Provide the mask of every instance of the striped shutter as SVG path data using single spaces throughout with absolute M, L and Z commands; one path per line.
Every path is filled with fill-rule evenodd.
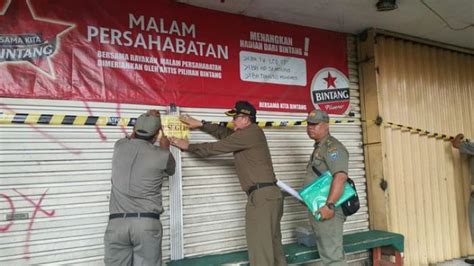
M 53 263 L 66 264 L 103 264 L 103 236 L 108 217 L 108 203 L 110 191 L 111 158 L 115 141 L 131 131 L 131 127 L 107 126 L 86 126 L 95 119 L 85 117 L 108 116 L 136 117 L 151 106 L 121 105 L 102 103 L 90 103 L 86 104 L 79 102 L 2 98 L 3 110 L 23 114 L 31 114 L 27 116 L 17 115 L 11 120 L 16 123 L 0 125 L 0 260 L 0 265 L 35 264 Z M 169 259 L 169 213 L 165 212 L 162 219 L 164 229 L 163 250 L 164 258 Z M 169 210 L 167 179 L 163 186 L 164 208 Z M 39 123 L 32 125 L 18 123 L 23 121 Z M 51 125 L 56 123 L 75 125 Z M 39 117 L 33 114 L 44 114 Z M 10 221 L 12 214 L 15 219 Z
M 111 126 L 86 126 L 96 118 L 83 117 L 105 116 L 135 118 L 145 110 L 153 108 L 163 111 L 164 107 L 136 105 L 118 105 L 110 103 L 86 103 L 81 102 L 2 98 L 2 112 L 8 111 L 25 114 L 56 114 L 52 117 L 17 116 L 18 122 L 27 119 L 45 122 L 33 125 L 12 123 L 0 125 L 0 265 L 23 264 L 44 264 L 48 263 L 98 265 L 103 264 L 103 235 L 107 221 L 112 151 L 115 141 L 131 131 L 131 127 Z M 246 195 L 240 189 L 231 154 L 202 159 L 188 153 L 176 153 L 178 161 L 178 174 L 163 185 L 163 202 L 165 211 L 161 219 L 164 227 L 163 248 L 163 258 L 167 261 L 171 258 L 245 249 L 244 218 Z M 361 129 L 360 122 L 359 93 L 354 39 L 349 36 L 348 43 L 349 74 L 351 93 L 351 105 L 356 123 L 331 125 L 331 133 L 345 144 L 350 153 L 350 175 L 355 181 L 361 198 L 362 208 L 356 215 L 349 217 L 345 225 L 345 232 L 366 230 L 368 225 Z M 295 188 L 301 187 L 307 161 L 312 151 L 312 141 L 307 137 L 304 126 L 265 129 L 277 177 Z M 307 224 L 306 211 L 293 199 L 286 197 L 282 222 L 283 243 L 295 241 L 295 227 Z M 224 110 L 181 108 L 180 112 L 211 121 L 227 121 Z M 301 120 L 306 117 L 304 113 L 291 113 L 259 112 L 258 120 Z M 190 137 L 192 142 L 214 141 L 212 137 L 194 130 Z M 51 125 L 58 121 L 63 122 L 70 125 Z M 79 120 L 60 115 L 79 116 Z M 364 260 L 367 255 L 363 255 L 355 260 Z
M 183 152 L 182 157 L 183 229 L 184 249 L 184 256 L 191 256 L 245 249 L 246 245 L 245 234 L 245 213 L 246 195 L 241 190 L 235 171 L 232 153 L 203 159 L 189 153 Z M 331 134 L 340 140 L 347 148 L 350 154 L 349 171 L 349 176 L 355 180 L 362 206 L 358 213 L 348 218 L 345 224 L 344 232 L 364 231 L 368 229 L 368 220 L 365 181 L 364 160 L 362 144 L 362 131 L 360 121 L 359 93 L 355 46 L 354 40 L 351 36 L 348 40 L 348 48 L 349 75 L 351 94 L 351 106 L 355 123 L 331 124 L 330 128 Z M 301 188 L 306 166 L 313 149 L 314 142 L 309 139 L 304 126 L 295 126 L 282 128 L 265 128 L 265 133 L 268 141 L 277 178 L 295 188 Z M 281 223 L 283 243 L 295 242 L 295 227 L 308 225 L 306 210 L 294 199 L 287 197 L 284 203 L 284 215 Z M 182 108 L 180 112 L 209 121 L 230 121 L 224 114 L 225 109 L 204 109 Z M 258 112 L 257 120 L 262 121 L 296 120 L 300 121 L 306 118 L 306 113 L 290 113 Z M 195 143 L 216 141 L 213 137 L 196 129 L 191 133 L 190 142 Z M 335 120 L 342 117 L 330 117 Z

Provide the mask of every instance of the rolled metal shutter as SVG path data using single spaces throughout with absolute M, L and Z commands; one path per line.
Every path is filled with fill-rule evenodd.
M 470 236 L 468 207 L 470 191 L 470 181 L 468 157 L 460 155 L 458 150 L 453 149 L 450 142 L 423 135 L 413 134 L 408 131 L 384 127 L 381 131 L 381 140 L 384 157 L 383 164 L 383 175 L 390 187 L 386 192 L 387 204 L 388 230 L 401 233 L 405 236 L 405 264 L 410 265 L 426 265 L 454 259 L 474 254 L 474 246 Z M 474 135 L 474 50 L 450 50 L 425 40 L 407 39 L 394 35 L 376 34 L 375 59 L 377 70 L 377 92 L 379 100 L 380 116 L 386 121 L 450 136 L 454 136 L 462 131 L 468 139 Z
M 101 265 L 103 257 L 103 235 L 107 221 L 111 163 L 114 142 L 125 135 L 120 127 L 64 126 L 10 124 L 0 126 L 0 157 L 0 193 L 1 199 L 0 248 L 2 252 L 0 264 L 40 264 L 47 263 Z M 246 195 L 241 190 L 236 176 L 231 153 L 203 160 L 187 153 L 182 153 L 182 180 L 174 184 L 172 196 L 182 194 L 182 198 L 174 200 L 183 202 L 182 210 L 179 203 L 169 206 L 170 192 L 166 181 L 163 186 L 164 212 L 161 219 L 164 227 L 163 248 L 163 258 L 198 255 L 246 248 L 244 229 L 244 214 Z M 312 149 L 313 142 L 307 138 L 304 127 L 265 129 L 277 177 L 294 187 L 301 187 L 304 169 Z M 52 114 L 136 117 L 145 110 L 158 107 L 139 105 L 119 105 L 108 103 L 90 103 L 88 107 L 81 102 L 2 98 L 3 108 L 18 113 L 35 113 Z M 360 123 L 331 125 L 331 133 L 346 145 L 350 153 L 350 176 L 355 180 L 363 207 L 356 215 L 349 217 L 345 225 L 345 232 L 367 230 L 368 223 L 361 130 Z M 295 200 L 286 197 L 282 225 L 283 243 L 295 241 L 294 227 L 307 223 L 306 212 Z M 351 105 L 356 121 L 360 116 L 358 80 L 354 39 L 349 36 L 348 47 L 349 76 L 351 91 Z M 224 110 L 183 108 L 180 112 L 211 121 L 226 121 Z M 259 112 L 259 120 L 302 120 L 307 115 L 302 113 L 287 113 Z M 192 142 L 213 141 L 212 137 L 197 131 L 190 136 Z M 18 220 L 7 221 L 7 216 L 12 213 L 12 205 Z M 365 253 L 353 260 L 363 260 L 367 257 Z M 37 204 L 35 222 L 30 224 Z M 182 181 L 182 187 L 176 187 Z M 174 238 L 170 242 L 170 233 Z
M 30 125 L 22 124 L 2 124 L 0 128 L 0 248 L 1 252 L 0 265 L 37 264 L 103 264 L 103 237 L 108 218 L 108 207 L 110 187 L 111 160 L 115 141 L 126 135 L 121 127 L 67 126 L 58 126 L 43 124 Z M 145 110 L 158 107 L 136 105 L 120 105 L 105 103 L 90 103 L 86 105 L 81 102 L 2 98 L 2 111 L 29 114 L 37 113 L 50 114 L 137 117 Z M 164 229 L 163 246 L 164 259 L 170 259 L 168 180 L 163 184 L 163 202 L 165 210 L 162 219 Z M 16 220 L 6 221 L 14 211 Z M 131 128 L 126 128 L 127 133 L 131 133 Z M 116 113 L 120 107 L 120 115 Z
M 245 249 L 246 245 L 244 228 L 246 195 L 241 190 L 235 171 L 232 153 L 203 159 L 189 153 L 183 152 L 182 156 L 183 214 L 184 256 L 190 256 Z M 268 128 L 264 129 L 268 141 L 277 178 L 282 180 L 293 187 L 298 189 L 302 186 L 305 167 L 312 152 L 314 142 L 309 139 L 306 133 L 305 127 L 296 126 L 289 128 Z M 361 201 L 361 208 L 358 213 L 348 218 L 345 224 L 344 232 L 361 231 L 368 229 L 368 221 L 363 149 L 362 144 L 362 131 L 360 122 L 344 124 L 333 124 L 330 128 L 332 134 L 345 144 L 350 153 L 349 174 L 355 181 Z M 307 224 L 306 210 L 292 198 L 286 197 L 284 205 L 284 215 L 281 223 L 283 243 L 295 242 L 295 227 Z M 354 37 L 348 37 L 348 49 L 349 75 L 351 94 L 351 105 L 355 120 L 360 121 L 359 90 Z M 181 111 L 197 118 L 212 121 L 227 121 L 230 119 L 224 115 L 224 109 L 204 109 L 182 108 Z M 306 113 L 292 113 L 258 112 L 257 118 L 264 121 L 287 120 L 302 120 L 306 118 Z M 196 130 L 191 133 L 190 141 L 194 143 L 215 141 L 214 137 Z M 363 260 L 367 257 L 366 253 L 361 256 L 355 256 L 354 260 Z

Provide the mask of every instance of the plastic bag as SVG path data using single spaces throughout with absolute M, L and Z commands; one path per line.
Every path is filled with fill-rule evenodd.
M 300 195 L 303 199 L 308 208 L 318 221 L 322 219 L 318 211 L 322 206 L 326 205 L 327 200 L 330 190 L 333 178 L 330 172 L 326 170 L 321 176 L 311 183 L 302 188 L 299 192 Z M 338 207 L 344 202 L 355 195 L 356 195 L 356 192 L 352 186 L 345 182 L 343 192 L 339 199 L 335 204 L 335 207 Z

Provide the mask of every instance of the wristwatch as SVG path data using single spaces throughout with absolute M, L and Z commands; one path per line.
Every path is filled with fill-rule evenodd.
M 335 207 L 334 203 L 330 202 L 325 205 L 330 209 L 333 210 L 335 209 Z

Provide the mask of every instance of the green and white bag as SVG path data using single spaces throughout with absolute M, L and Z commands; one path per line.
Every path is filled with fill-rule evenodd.
M 322 206 L 326 205 L 327 200 L 330 190 L 333 179 L 333 177 L 328 170 L 321 175 L 316 180 L 302 188 L 299 192 L 299 194 L 305 203 L 308 208 L 318 221 L 322 219 L 318 211 Z M 357 194 L 352 186 L 347 182 L 345 182 L 343 192 L 338 201 L 335 203 L 335 207 L 338 207 L 345 202 Z

